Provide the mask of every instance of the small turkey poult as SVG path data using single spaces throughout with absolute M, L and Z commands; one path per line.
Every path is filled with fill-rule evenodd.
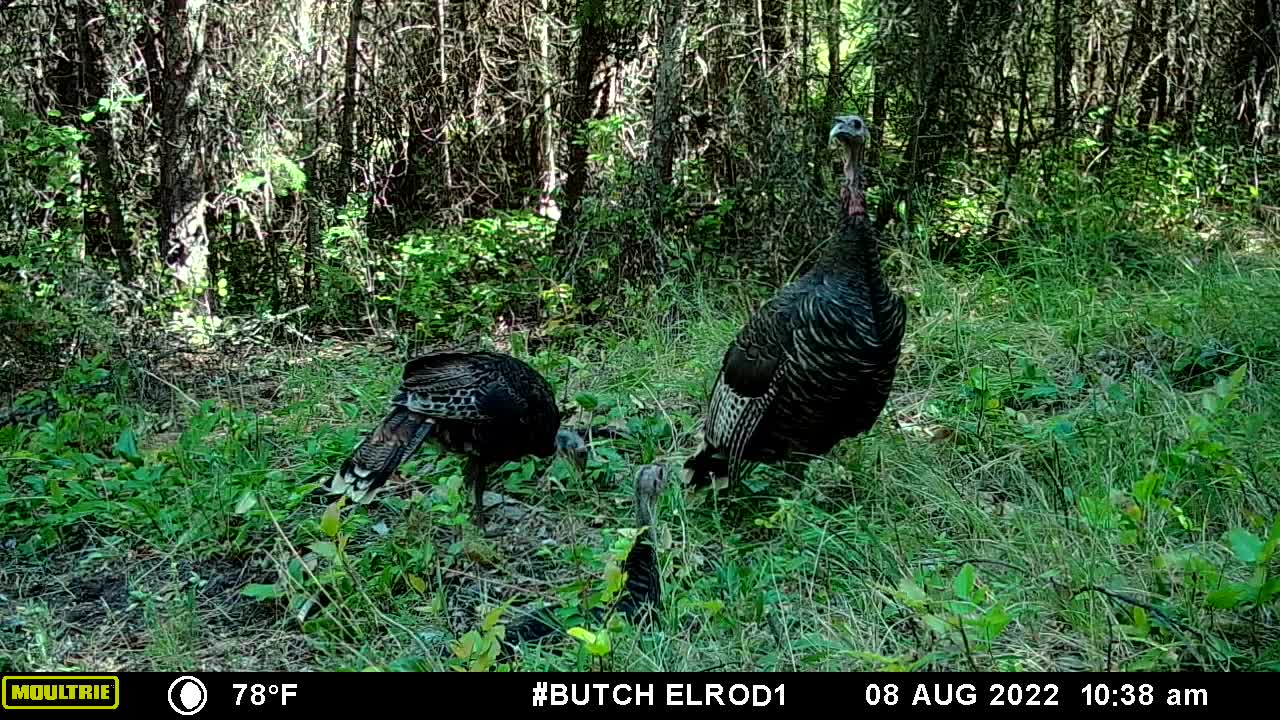
M 531 456 L 547 458 L 559 453 L 581 467 L 586 459 L 586 445 L 579 434 L 562 426 L 551 383 L 527 363 L 507 354 L 489 351 L 457 352 L 435 352 L 413 359 L 404 366 L 399 390 L 391 401 L 391 410 L 371 433 L 364 438 L 327 484 L 328 492 L 345 495 L 357 503 L 369 503 L 392 475 L 429 437 L 446 450 L 467 456 L 466 479 L 474 494 L 476 524 L 484 526 L 484 494 L 489 473 L 497 466 Z
M 857 115 L 836 117 L 828 139 L 841 145 L 845 154 L 840 215 L 834 237 L 812 269 L 779 292 L 754 313 L 725 353 L 703 423 L 701 448 L 684 465 L 685 481 L 695 488 L 738 482 L 750 464 L 792 461 L 826 454 L 844 439 L 863 434 L 875 424 L 887 401 L 895 379 L 905 327 L 906 303 L 887 286 L 881 271 L 879 234 L 866 212 L 863 154 L 870 134 L 866 122 Z
M 664 465 L 650 464 L 641 467 L 636 476 L 634 494 L 636 527 L 644 531 L 636 540 L 624 563 L 623 569 L 626 577 L 624 593 L 617 606 L 625 615 L 634 620 L 650 612 L 661 609 L 662 593 L 660 563 L 657 553 L 659 539 L 658 535 L 657 512 L 661 496 L 667 485 L 667 469 Z
M 634 623 L 644 622 L 662 608 L 662 587 L 660 561 L 657 550 L 659 541 L 658 510 L 661 497 L 668 483 L 668 468 L 659 464 L 648 464 L 640 467 L 635 474 L 634 487 L 635 527 L 641 531 L 623 563 L 624 584 L 614 608 Z M 558 631 L 549 608 L 540 607 L 535 609 L 525 608 L 516 610 L 506 632 L 507 644 L 514 647 L 539 641 Z M 603 608 L 596 607 L 592 615 L 595 622 L 604 623 L 606 618 Z

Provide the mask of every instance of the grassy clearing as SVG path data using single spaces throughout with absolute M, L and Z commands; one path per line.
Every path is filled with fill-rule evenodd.
M 615 623 L 607 653 L 565 636 L 517 659 L 514 668 L 709 669 L 1277 669 L 1280 665 L 1275 552 L 1280 539 L 1280 372 L 1280 268 L 1264 256 L 1222 255 L 1188 263 L 1158 252 L 1091 265 L 1062 259 L 1109 248 L 1104 239 L 1066 255 L 1032 251 L 1010 264 L 956 270 L 901 253 L 891 260 L 913 308 L 904 362 L 890 407 L 874 432 L 809 465 L 804 482 L 764 467 L 730 496 L 698 497 L 668 489 L 661 509 L 666 607 L 657 625 L 643 632 Z M 628 428 L 630 440 L 598 440 L 587 470 L 531 462 L 506 468 L 499 491 L 520 502 L 497 516 L 500 537 L 478 538 L 469 526 L 458 461 L 427 449 L 404 470 L 408 481 L 374 507 L 338 510 L 312 492 L 382 411 L 399 368 L 384 348 L 325 343 L 157 375 L 91 362 L 68 374 L 57 390 L 23 399 L 58 409 L 38 424 L 0 427 L 0 665 L 5 670 L 164 668 L 487 669 L 502 602 L 557 598 L 579 609 L 602 602 L 630 520 L 630 468 L 645 461 L 679 463 L 694 446 L 696 424 L 722 350 L 760 294 L 710 287 L 667 291 L 642 311 L 620 309 L 613 324 L 531 357 L 587 420 Z

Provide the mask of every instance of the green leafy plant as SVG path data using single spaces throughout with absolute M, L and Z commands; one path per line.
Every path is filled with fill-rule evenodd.
M 980 579 L 976 567 L 971 563 L 965 563 L 955 572 L 949 584 L 937 573 L 918 574 L 915 578 L 902 578 L 892 592 L 899 602 L 914 612 L 934 637 L 948 641 L 954 651 L 967 655 L 970 663 L 974 662 L 973 653 L 990 651 L 1014 618 L 1010 612 Z
M 499 621 L 509 605 L 505 604 L 495 608 L 486 614 L 479 628 L 465 633 L 453 646 L 454 659 L 451 663 L 451 669 L 473 672 L 509 671 L 509 665 L 497 661 L 505 635 L 505 625 Z

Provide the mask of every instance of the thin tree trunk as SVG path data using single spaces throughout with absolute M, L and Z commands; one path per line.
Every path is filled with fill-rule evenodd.
M 437 0 L 438 46 L 437 70 L 440 93 L 440 99 L 444 102 L 448 97 L 448 68 L 446 63 L 447 37 L 447 0 Z M 448 135 L 448 127 L 449 111 L 444 107 L 440 108 L 441 125 L 437 131 L 440 141 L 439 146 L 442 152 L 443 166 L 444 193 L 448 202 L 452 203 L 453 174 L 451 153 Z
M 799 84 L 794 94 L 795 97 L 807 97 L 809 93 L 809 82 L 810 68 L 813 61 L 811 54 L 811 48 L 812 44 L 810 20 L 810 0 L 803 0 L 801 15 L 800 41 L 800 59 L 795 65 L 797 70 L 796 75 Z
M 561 216 L 555 198 L 558 182 L 554 104 L 553 92 L 557 81 L 552 65 L 551 28 L 551 9 L 550 0 L 541 0 L 542 19 L 540 23 L 539 46 L 540 75 L 542 84 L 540 116 L 541 194 L 539 209 L 539 214 L 556 219 Z
M 159 198 L 159 248 L 162 259 L 182 288 L 193 291 L 206 279 L 208 239 L 205 223 L 206 172 L 201 123 L 205 25 L 205 4 L 199 0 L 165 0 L 163 39 L 164 76 L 161 117 L 161 138 Z
M 873 167 L 879 168 L 881 164 L 885 126 L 887 119 L 887 99 L 889 92 L 888 52 L 883 43 L 876 42 L 872 47 L 872 77 L 873 89 L 871 126 L 872 140 L 869 150 L 869 164 Z M 884 27 L 886 10 L 882 3 L 878 6 L 876 19 L 877 27 Z M 878 225 L 886 222 L 886 218 L 877 218 Z
M 342 113 L 338 132 L 340 147 L 340 174 L 337 180 L 336 204 L 341 207 L 346 205 L 348 194 L 353 186 L 355 133 L 354 123 L 357 100 L 357 94 L 360 28 L 362 17 L 364 0 L 352 0 L 345 50 Z
M 840 48 L 841 0 L 829 0 L 825 30 L 825 39 L 827 47 L 828 67 L 827 83 L 824 97 L 822 117 L 815 123 L 814 172 L 813 183 L 815 188 L 823 188 L 830 165 L 827 159 L 830 126 L 839 109 L 842 90 L 840 70 Z
M 317 199 L 322 197 L 323 183 L 318 148 L 322 130 L 320 112 L 313 110 L 312 118 L 303 121 L 302 137 L 303 167 L 306 183 L 301 199 L 304 216 L 304 245 L 303 290 L 306 301 L 311 301 L 316 285 L 315 260 L 319 242 L 319 211 L 316 204 Z M 298 22 L 299 44 L 306 63 L 295 99 L 295 111 L 305 115 L 308 98 L 317 96 L 320 90 L 319 83 L 323 76 L 325 51 L 324 44 L 316 42 L 316 34 L 312 29 L 312 2 L 307 0 L 298 7 Z
M 1127 36 L 1125 51 L 1120 65 L 1119 79 L 1111 89 L 1111 108 L 1104 122 L 1102 137 L 1102 143 L 1109 145 L 1113 141 L 1116 124 L 1123 105 L 1130 78 L 1135 67 L 1139 70 L 1145 61 L 1144 47 L 1146 31 L 1147 8 L 1152 0 L 1137 0 L 1133 23 Z M 1114 77 L 1114 73 L 1109 72 L 1110 76 Z
M 1074 61 L 1074 41 L 1073 32 L 1075 16 L 1075 0 L 1054 0 L 1054 119 L 1054 130 L 1060 133 L 1065 130 L 1072 111 L 1072 80 Z
M 1190 10 L 1192 14 L 1189 27 L 1184 31 L 1180 28 L 1174 35 L 1180 45 L 1177 60 L 1179 68 L 1179 93 L 1177 118 L 1175 123 L 1178 138 L 1185 143 L 1192 139 L 1192 126 L 1199 109 L 1196 71 L 1197 65 L 1193 60 L 1193 52 L 1192 39 L 1201 37 L 1201 5 L 1195 2 Z
M 667 192 L 672 186 L 676 139 L 676 116 L 681 101 L 683 74 L 684 0 L 663 0 L 660 10 L 658 33 L 659 37 L 659 56 L 654 79 L 654 102 L 648 160 L 652 177 L 649 189 L 649 205 L 651 226 L 656 237 L 652 253 L 644 253 L 656 261 L 655 268 L 663 267 L 660 239 L 665 235 L 668 200 Z
M 609 43 L 602 10 L 588 0 L 584 0 L 579 9 L 580 30 L 573 74 L 573 93 L 568 106 L 564 126 L 569 148 L 565 164 L 566 177 L 562 213 L 557 225 L 557 239 L 562 251 L 568 251 L 567 241 L 575 233 L 582 196 L 586 187 L 589 149 L 583 135 L 593 114 L 596 92 L 593 81 L 609 48 Z
M 1155 11 L 1153 4 L 1158 0 L 1151 0 L 1146 7 L 1146 13 L 1143 19 L 1143 55 L 1141 56 L 1144 74 L 1140 90 L 1138 120 L 1138 128 L 1145 132 L 1149 130 L 1152 122 L 1157 120 L 1160 102 L 1165 80 L 1164 72 L 1167 67 L 1167 54 L 1162 54 L 1162 60 L 1153 67 L 1148 61 L 1153 45 L 1154 38 L 1163 37 L 1164 24 L 1167 20 L 1169 7 L 1167 3 L 1162 5 L 1159 23 L 1155 23 Z M 1155 52 L 1161 52 L 1160 47 L 1154 46 Z
M 765 68 L 766 72 L 773 72 L 782 59 L 786 48 L 786 9 L 788 4 L 783 0 L 758 0 L 761 26 L 762 47 L 766 64 Z
M 1160 60 L 1156 67 L 1155 103 L 1154 118 L 1156 123 L 1164 123 L 1169 117 L 1169 109 L 1173 92 L 1173 80 L 1171 76 L 1171 57 L 1176 51 L 1176 40 L 1174 47 L 1168 47 L 1168 40 L 1171 28 L 1170 21 L 1173 3 L 1169 0 L 1165 0 L 1162 7 L 1160 20 L 1156 36 L 1162 44 Z
M 873 139 L 870 149 L 869 162 L 872 167 L 876 167 L 880 164 L 887 110 L 887 90 L 886 69 L 878 64 L 873 70 L 873 91 L 871 128 Z
M 1247 6 L 1242 9 L 1241 23 L 1247 30 L 1242 36 L 1236 73 L 1236 83 L 1239 89 L 1239 118 L 1258 141 L 1271 123 L 1272 93 L 1280 60 L 1280 24 L 1276 16 L 1275 0 L 1254 0 L 1251 7 Z
M 660 188 L 671 185 L 675 150 L 675 123 L 677 111 L 680 105 L 683 74 L 684 0 L 663 0 L 659 28 L 659 58 L 654 80 L 654 105 L 651 128 L 652 135 L 649 151 L 649 160 L 656 183 Z
M 132 281 L 134 274 L 132 247 L 126 231 L 113 161 L 115 144 L 107 117 L 95 117 L 90 126 L 94 173 L 98 198 L 102 206 L 102 213 L 95 216 L 90 209 L 91 203 L 85 202 L 86 252 L 97 257 L 114 257 L 119 264 L 121 278 L 126 284 Z M 76 5 L 83 101 L 91 107 L 106 95 L 102 51 L 92 34 L 94 27 L 101 27 L 100 23 L 90 24 L 90 0 L 78 0 Z

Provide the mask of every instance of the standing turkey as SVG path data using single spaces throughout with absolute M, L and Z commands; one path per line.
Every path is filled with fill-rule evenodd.
M 802 455 L 823 456 L 842 440 L 864 433 L 874 425 L 886 403 L 894 381 L 905 329 L 905 302 L 886 285 L 881 270 L 878 233 L 866 213 L 863 155 L 869 133 L 866 123 L 859 116 L 839 116 L 835 121 L 828 138 L 841 144 L 845 152 L 840 216 L 835 237 L 813 268 L 779 292 L 753 315 L 726 351 L 703 424 L 701 448 L 684 465 L 686 482 L 695 488 L 709 486 L 722 477 L 730 484 L 739 480 L 749 464 L 780 462 Z
M 448 451 L 467 455 L 466 480 L 474 492 L 476 525 L 484 526 L 483 500 L 489 474 L 497 466 L 532 455 L 544 459 L 561 452 L 580 466 L 586 454 L 586 445 L 575 431 L 560 428 L 560 417 L 550 383 L 527 363 L 504 353 L 485 351 L 464 352 L 448 351 L 432 353 L 413 359 L 404 366 L 400 388 L 391 401 L 392 408 L 377 427 L 357 447 L 332 478 L 328 489 L 362 504 L 371 500 L 394 472 L 430 437 Z

